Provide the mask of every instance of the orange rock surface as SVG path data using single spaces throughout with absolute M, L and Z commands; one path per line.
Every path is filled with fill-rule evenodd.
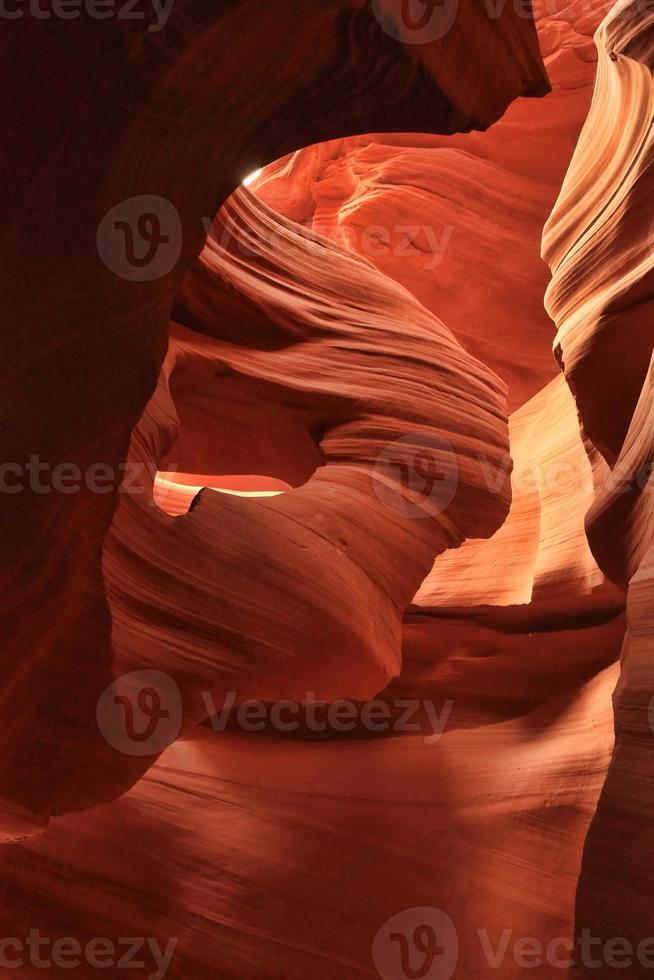
M 0 972 L 21 977 L 123 975 L 192 980 L 408 980 L 648 977 L 654 967 L 649 904 L 654 868 L 652 757 L 653 385 L 651 172 L 654 17 L 639 0 L 540 0 L 499 4 L 486 0 L 276 0 L 268 4 L 176 0 L 143 16 L 63 18 L 56 4 L 7 19 L 3 41 L 5 182 L 10 214 L 2 235 L 7 284 L 3 398 L 8 434 L 2 471 L 3 653 L 0 780 Z

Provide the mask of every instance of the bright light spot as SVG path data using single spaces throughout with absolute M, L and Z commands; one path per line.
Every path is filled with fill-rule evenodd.
M 261 175 L 263 168 L 260 168 L 246 176 L 242 182 L 244 186 L 249 186 L 253 182 Z
M 154 501 L 163 511 L 171 516 L 178 516 L 187 513 L 195 497 L 201 489 L 205 488 L 225 494 L 249 498 L 264 498 L 277 496 L 292 489 L 286 482 L 272 477 L 251 475 L 238 475 L 234 476 L 201 474 L 192 474 L 169 471 L 157 471 L 155 478 L 153 492 Z

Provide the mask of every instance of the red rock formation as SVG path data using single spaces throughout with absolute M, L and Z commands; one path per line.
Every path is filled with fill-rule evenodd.
M 552 324 L 543 307 L 543 295 L 550 276 L 540 257 L 541 229 L 555 201 L 590 103 L 596 59 L 592 36 L 611 0 L 558 5 L 545 1 L 534 4 L 540 43 L 553 90 L 543 101 L 517 99 L 491 131 L 444 138 L 439 136 L 375 134 L 303 149 L 267 169 L 253 186 L 259 196 L 280 212 L 342 242 L 400 282 L 449 326 L 463 344 L 508 383 L 510 408 L 518 408 L 558 372 L 551 354 Z
M 592 556 L 585 536 L 584 517 L 593 500 L 592 470 L 583 448 L 574 401 L 562 377 L 558 377 L 510 417 L 510 440 L 513 463 L 511 512 L 509 518 L 489 541 L 470 540 L 458 551 L 449 552 L 436 561 L 430 574 L 423 582 L 414 600 L 419 606 L 436 607 L 456 605 L 516 605 L 547 598 L 563 602 L 573 595 L 588 596 L 603 582 L 603 576 Z
M 280 219 L 243 190 L 223 209 L 201 258 L 183 284 L 175 314 L 191 330 L 175 325 L 159 388 L 134 434 L 132 466 L 143 464 L 143 493 L 123 495 L 105 549 L 105 576 L 113 618 L 117 673 L 151 666 L 172 673 L 188 699 L 187 713 L 196 720 L 207 715 L 199 689 L 221 699 L 234 689 L 241 699 L 299 697 L 311 689 L 321 698 L 372 697 L 400 670 L 400 617 L 438 553 L 468 537 L 492 534 L 508 511 L 503 385 L 459 346 L 449 332 L 409 294 L 364 262 Z M 254 501 L 204 490 L 187 517 L 173 520 L 151 506 L 152 473 L 173 458 L 181 470 L 216 471 L 252 470 L 300 486 L 291 493 Z M 422 455 L 429 471 L 420 487 L 408 482 Z M 226 305 L 244 340 L 222 325 Z M 253 594 L 264 615 L 244 616 Z M 317 278 L 326 266 L 331 275 L 316 289 Z M 176 440 L 176 405 L 180 415 L 180 438 Z M 237 583 L 248 582 L 246 596 Z
M 451 7 L 378 0 L 239 2 L 210 9 L 198 0 L 179 0 L 165 32 L 131 24 L 21 20 L 6 44 L 9 78 L 22 95 L 8 111 L 7 167 L 27 181 L 11 203 L 23 222 L 5 255 L 12 277 L 7 309 L 19 317 L 4 404 L 15 423 L 6 458 L 76 464 L 108 466 L 103 490 L 7 492 L 16 506 L 4 521 L 5 726 L 0 757 L 0 834 L 15 846 L 0 848 L 0 967 L 28 979 L 43 972 L 24 939 L 34 931 L 84 951 L 75 973 L 85 978 L 121 965 L 96 961 L 98 936 L 115 952 L 128 935 L 147 937 L 138 975 L 227 980 L 288 977 L 407 979 L 435 915 L 433 980 L 617 975 L 613 961 L 567 963 L 574 938 L 646 940 L 651 859 L 651 579 L 652 338 L 646 323 L 651 269 L 647 208 L 654 16 L 621 1 L 597 32 L 598 66 L 592 37 L 610 3 L 535 4 L 539 41 L 554 91 L 534 102 L 547 89 L 527 9 L 464 2 L 447 30 L 418 44 L 415 32 L 446 21 Z M 130 221 L 143 237 L 165 230 L 169 266 L 126 263 Z M 37 89 L 23 67 L 26 41 L 45 66 Z M 245 174 L 279 156 L 248 189 L 237 190 L 208 222 Z M 650 975 L 640 959 L 628 975 Z
M 4 227 L 4 260 L 8 289 L 3 307 L 10 324 L 4 361 L 13 366 L 4 393 L 4 415 L 13 421 L 5 456 L 22 473 L 32 456 L 49 471 L 65 462 L 85 474 L 98 462 L 110 470 L 102 493 L 17 493 L 3 519 L 3 712 L 0 790 L 6 837 L 36 827 L 46 816 L 115 796 L 138 776 L 144 766 L 111 753 L 96 727 L 96 702 L 112 676 L 109 615 L 101 573 L 101 547 L 118 501 L 117 488 L 131 433 L 153 392 L 166 347 L 170 308 L 185 272 L 200 250 L 206 231 L 202 224 L 255 165 L 317 141 L 383 128 L 451 131 L 490 124 L 519 92 L 544 93 L 546 85 L 531 23 L 507 7 L 498 19 L 482 15 L 476 5 L 467 6 L 448 35 L 418 48 L 398 43 L 361 0 L 281 0 L 265 6 L 246 0 L 226 6 L 179 0 L 165 27 L 122 17 L 61 19 L 55 11 L 46 23 L 24 11 L 3 32 L 3 90 L 17 93 L 5 110 L 4 186 L 14 219 Z M 144 240 L 169 237 L 153 266 L 142 273 L 126 260 L 128 230 L 145 216 Z M 477 71 L 480 61 L 492 69 L 492 84 Z
M 654 16 L 635 3 L 620 3 L 606 19 L 596 37 L 599 58 L 597 80 L 591 110 L 556 207 L 544 235 L 544 255 L 552 266 L 553 278 L 546 302 L 557 325 L 556 353 L 574 394 L 587 449 L 596 473 L 596 499 L 587 516 L 588 539 L 597 561 L 613 581 L 628 589 L 628 629 L 622 651 L 620 680 L 614 696 L 616 733 L 615 750 L 586 844 L 577 900 L 577 934 L 587 930 L 605 942 L 619 937 L 643 953 L 630 968 L 630 975 L 640 978 L 651 974 L 649 904 L 654 857 L 649 817 L 654 799 L 650 778 L 654 724 L 651 709 L 652 610 L 651 605 L 653 515 L 651 504 L 652 427 L 651 423 L 652 275 L 651 217 L 645 204 L 651 184 Z M 615 977 L 620 966 L 614 961 L 594 969 L 582 963 L 577 976 Z
M 119 801 L 53 822 L 44 834 L 18 847 L 0 850 L 3 888 L 2 928 L 20 936 L 37 927 L 42 936 L 61 936 L 61 878 L 67 881 L 65 933 L 85 943 L 95 936 L 154 936 L 161 951 L 178 938 L 166 977 L 170 980 L 287 976 L 347 980 L 354 976 L 374 976 L 370 947 L 384 922 L 402 909 L 433 905 L 447 910 L 457 926 L 461 951 L 456 978 L 492 977 L 475 930 L 486 927 L 493 948 L 508 926 L 515 937 L 536 934 L 546 941 L 566 934 L 572 913 L 579 853 L 610 749 L 612 724 L 609 693 L 617 673 L 613 667 L 587 684 L 564 692 L 513 720 L 482 724 L 471 705 L 458 707 L 467 721 L 434 745 L 415 735 L 316 744 L 292 738 L 200 732 L 170 748 L 138 785 Z M 500 974 L 513 980 L 525 974 L 507 953 Z M 526 678 L 522 693 L 534 697 L 533 678 Z M 146 950 L 148 972 L 156 972 L 152 955 Z

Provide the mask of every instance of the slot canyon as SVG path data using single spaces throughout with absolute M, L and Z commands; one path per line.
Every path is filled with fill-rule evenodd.
M 573 980 L 654 977 L 654 294 L 654 75 L 654 2 L 640 0 L 1 0 L 4 186 L 1 494 L 0 976 L 193 980 Z

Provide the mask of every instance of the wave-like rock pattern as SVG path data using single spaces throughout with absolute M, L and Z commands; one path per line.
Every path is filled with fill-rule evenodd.
M 71 462 L 84 471 L 100 461 L 112 474 L 107 493 L 41 494 L 28 491 L 12 496 L 2 519 L 3 732 L 0 759 L 1 824 L 6 838 L 36 830 L 48 816 L 115 796 L 144 768 L 115 757 L 96 728 L 96 703 L 112 676 L 111 624 L 102 576 L 102 544 L 114 514 L 130 437 L 155 389 L 166 348 L 170 310 L 185 272 L 200 252 L 206 233 L 203 223 L 256 166 L 311 143 L 383 128 L 451 132 L 492 123 L 516 94 L 542 94 L 547 87 L 532 22 L 508 6 L 499 17 L 485 16 L 477 4 L 463 4 L 453 31 L 421 47 L 397 43 L 362 0 L 280 0 L 264 5 L 255 0 L 227 4 L 193 0 L 177 0 L 164 30 L 149 31 L 149 23 L 130 18 L 52 17 L 46 23 L 27 14 L 4 25 L 0 74 L 4 90 L 14 92 L 3 115 L 3 191 L 14 219 L 2 225 L 6 322 L 16 326 L 6 332 L 3 416 L 13 422 L 4 457 L 21 465 L 34 453 L 50 467 Z M 104 218 L 119 202 L 144 195 L 168 201 L 178 216 L 179 261 L 169 273 L 155 280 L 133 281 L 117 276 L 101 259 L 95 238 Z
M 317 742 L 293 737 L 196 731 L 173 746 L 122 800 L 54 821 L 42 835 L 17 847 L 0 850 L 0 917 L 20 936 L 33 926 L 49 937 L 61 933 L 61 879 L 66 879 L 66 932 L 85 942 L 99 930 L 113 941 L 127 935 L 155 937 L 163 951 L 177 938 L 167 980 L 302 977 L 339 980 L 373 976 L 372 945 L 384 922 L 403 909 L 429 905 L 445 910 L 456 924 L 460 952 L 453 980 L 486 980 L 491 972 L 477 931 L 484 928 L 494 950 L 508 927 L 513 939 L 534 934 L 546 943 L 571 933 L 579 855 L 613 743 L 610 695 L 618 670 L 612 666 L 581 685 L 564 666 L 576 655 L 576 633 L 556 635 L 561 655 L 557 679 L 541 690 L 537 662 L 551 652 L 551 631 L 528 671 L 522 668 L 524 639 L 505 657 L 519 717 L 506 721 L 507 707 L 489 697 L 483 713 L 466 687 L 442 740 L 426 745 L 423 733 Z M 424 650 L 409 645 L 403 691 L 429 695 Z M 479 684 L 488 690 L 499 682 L 492 657 L 478 660 Z M 525 974 L 509 950 L 501 961 L 501 977 L 518 980 Z M 454 648 L 439 669 L 462 674 L 460 653 Z M 432 662 L 442 634 L 436 631 L 426 652 Z M 565 974 L 558 968 L 540 974 L 554 978 Z M 151 954 L 146 954 L 148 971 L 155 972 Z
M 351 977 L 379 974 L 378 932 L 396 913 L 424 905 L 445 910 L 459 938 L 453 980 L 486 980 L 494 968 L 483 945 L 532 936 L 559 947 L 581 933 L 638 944 L 649 933 L 648 888 L 654 874 L 652 834 L 651 585 L 652 338 L 647 326 L 651 267 L 645 202 L 649 179 L 654 15 L 621 1 L 596 33 L 599 61 L 592 107 L 543 242 L 554 275 L 546 304 L 558 327 L 555 370 L 538 248 L 541 226 L 554 201 L 589 102 L 596 57 L 591 37 L 609 4 L 536 5 L 539 38 L 555 91 L 537 104 L 518 99 L 488 134 L 360 136 L 380 128 L 462 130 L 495 122 L 513 97 L 546 90 L 529 20 L 507 5 L 490 20 L 479 3 L 464 6 L 451 32 L 431 45 L 398 45 L 367 2 L 285 0 L 261 9 L 246 1 L 214 11 L 181 2 L 169 33 L 147 46 L 132 25 L 110 26 L 111 52 L 81 23 L 64 36 L 54 23 L 44 61 L 58 78 L 32 146 L 56 130 L 67 181 L 54 192 L 49 172 L 39 171 L 29 189 L 45 228 L 26 239 L 31 250 L 56 239 L 42 266 L 52 308 L 33 310 L 24 279 L 11 284 L 25 325 L 7 404 L 18 417 L 16 447 L 131 466 L 130 492 L 68 498 L 19 495 L 6 550 L 7 672 L 3 704 L 15 706 L 2 737 L 2 835 L 9 840 L 43 828 L 49 814 L 103 804 L 59 818 L 31 840 L 0 850 L 2 935 L 149 936 L 175 946 L 165 974 L 171 978 Z M 80 229 L 89 228 L 122 195 L 144 193 L 169 196 L 186 233 L 183 255 L 175 271 L 157 282 L 127 285 L 101 270 L 90 235 L 55 236 L 69 190 L 78 192 Z M 144 668 L 165 672 L 182 696 L 181 738 L 156 761 L 122 754 L 103 742 L 95 722 L 98 695 L 113 676 Z M 232 720 L 217 732 L 210 704 L 251 699 L 354 698 L 358 706 L 378 692 L 392 725 L 380 734 L 357 720 L 348 732 L 315 734 L 304 703 L 294 735 L 266 723 L 256 736 Z M 280 161 L 265 172 L 254 196 L 241 189 L 220 210 L 201 255 L 202 221 L 256 164 L 336 135 Z M 288 72 L 271 41 L 280 22 L 298 26 Z M 523 978 L 525 968 L 510 948 L 499 966 L 502 978 Z M 576 977 L 625 975 L 605 962 L 571 969 Z M 555 980 L 565 967 L 550 957 L 537 974 Z M 69 75 L 71 43 L 89 53 Z M 41 599 L 43 610 L 29 621 L 15 612 Z M 400 728 L 406 702 L 417 706 L 410 731 Z M 11 42 L 9 65 L 20 81 L 23 62 Z M 14 138 L 25 126 L 13 105 L 8 115 Z M 628 587 L 628 629 L 617 665 L 624 630 L 623 591 Z M 117 150 L 96 160 L 110 133 Z M 391 0 L 374 5 L 394 17 Z
M 623 524 L 625 480 L 628 475 L 638 476 L 639 466 L 648 462 L 647 436 L 643 437 L 647 380 L 654 342 L 650 312 L 654 264 L 651 219 L 642 204 L 650 190 L 652 146 L 652 14 L 642 18 L 634 5 L 620 3 L 596 34 L 599 62 L 592 107 L 555 210 L 544 232 L 543 254 L 552 267 L 553 277 L 547 296 L 547 306 L 558 327 L 556 350 L 577 404 L 590 454 L 595 448 L 615 474 L 611 482 L 603 468 L 601 511 L 604 517 L 597 541 L 590 527 L 590 541 L 616 581 L 625 586 L 643 554 L 643 544 L 634 542 Z M 610 546 L 606 512 L 612 489 L 615 539 Z M 646 486 L 647 472 L 638 480 L 630 480 L 632 502 Z M 636 441 L 640 444 L 638 464 L 633 459 Z
M 240 699 L 298 697 L 312 690 L 321 698 L 370 697 L 385 687 L 401 666 L 400 627 L 402 614 L 437 554 L 469 537 L 490 535 L 504 520 L 510 501 L 504 385 L 460 347 L 449 331 L 402 288 L 356 257 L 278 217 L 243 189 L 222 209 L 205 250 L 185 281 L 177 301 L 169 351 L 157 391 L 134 434 L 131 464 L 146 476 L 142 494 L 124 494 L 105 547 L 105 576 L 113 618 L 117 671 L 151 667 L 167 670 L 185 690 L 194 675 L 197 687 L 223 698 L 231 689 Z M 152 507 L 152 474 L 169 467 L 172 456 L 181 470 L 261 473 L 300 485 L 290 493 L 252 500 L 204 489 L 187 515 L 174 519 Z M 202 717 L 203 701 L 189 693 L 188 715 Z M 424 456 L 424 481 L 416 484 L 415 470 Z
M 608 773 L 585 846 L 577 900 L 576 934 L 586 930 L 606 943 L 619 937 L 637 949 L 652 932 L 647 910 L 654 866 L 654 847 L 649 818 L 654 802 L 650 774 L 654 755 L 654 722 L 651 707 L 653 633 L 651 601 L 653 512 L 651 502 L 652 425 L 652 294 L 653 270 L 651 216 L 648 207 L 652 186 L 652 95 L 654 91 L 654 16 L 637 3 L 618 2 L 595 36 L 600 59 L 592 107 L 555 210 L 544 234 L 544 254 L 552 267 L 553 277 L 546 301 L 557 326 L 557 354 L 576 401 L 581 428 L 596 475 L 596 497 L 587 517 L 588 539 L 599 564 L 612 580 L 628 591 L 628 629 L 622 651 L 620 680 L 614 695 L 616 743 Z M 619 966 L 602 963 L 597 967 L 580 963 L 575 976 L 617 977 Z M 630 965 L 630 975 L 640 978 L 651 974 L 651 960 L 644 954 Z
M 511 513 L 501 528 L 487 541 L 467 541 L 460 550 L 440 556 L 413 599 L 418 606 L 435 607 L 482 604 L 508 606 L 546 599 L 567 603 L 574 594 L 582 601 L 603 584 L 604 578 L 590 551 L 585 532 L 585 515 L 593 500 L 594 489 L 593 472 L 581 440 L 574 400 L 562 377 L 553 381 L 510 417 L 510 442 L 513 465 Z
M 553 92 L 541 101 L 517 99 L 490 131 L 443 138 L 437 136 L 374 134 L 306 148 L 264 170 L 254 187 L 259 196 L 278 211 L 346 245 L 402 284 L 449 326 L 462 344 L 508 383 L 510 410 L 519 408 L 559 372 L 551 354 L 552 324 L 543 307 L 543 294 L 550 278 L 540 255 L 542 227 L 554 204 L 590 104 L 597 56 L 591 36 L 611 4 L 610 0 L 554 5 L 546 0 L 533 5 L 540 43 Z

